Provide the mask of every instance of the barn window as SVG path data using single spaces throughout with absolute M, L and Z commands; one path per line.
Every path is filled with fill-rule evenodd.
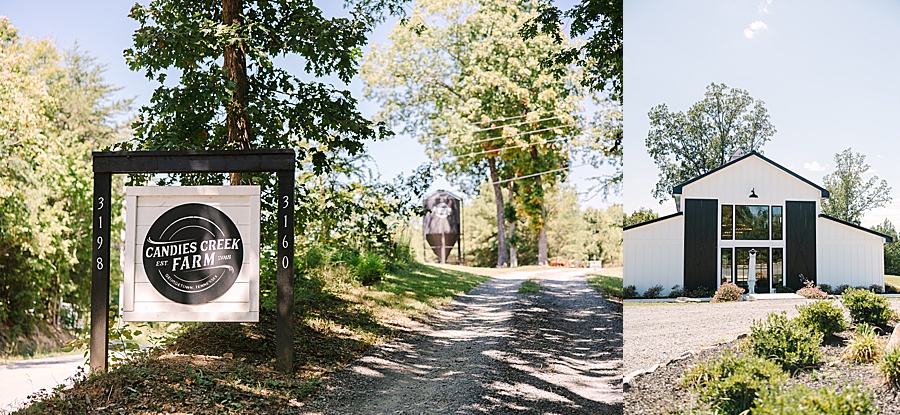
M 772 226 L 772 240 L 781 240 L 783 236 L 783 223 L 782 206 L 772 206 L 772 216 L 771 220 Z
M 767 240 L 770 238 L 769 227 L 769 206 L 759 205 L 737 205 L 734 212 L 735 220 L 734 234 L 736 240 Z
M 733 230 L 734 230 L 733 223 L 733 205 L 721 205 L 722 212 L 721 221 L 721 239 L 725 240 L 729 240 L 733 239 L 734 235 Z

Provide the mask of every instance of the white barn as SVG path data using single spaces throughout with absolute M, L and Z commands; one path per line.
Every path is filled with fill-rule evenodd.
M 756 293 L 774 292 L 781 286 L 800 289 L 805 278 L 819 284 L 861 286 L 884 285 L 883 242 L 893 242 L 886 235 L 822 214 L 821 201 L 829 196 L 828 191 L 756 152 L 752 152 L 673 188 L 678 213 L 626 227 L 624 231 L 624 285 L 634 285 L 640 293 L 655 285 L 663 285 L 663 295 L 677 284 L 691 291 L 703 286 L 714 292 L 722 283 L 732 282 L 747 289 L 750 252 L 756 250 Z

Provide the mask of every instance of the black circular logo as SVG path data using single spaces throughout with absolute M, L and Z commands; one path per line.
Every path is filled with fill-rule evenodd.
M 163 213 L 151 226 L 144 241 L 143 250 L 143 267 L 151 283 L 158 292 L 170 300 L 184 304 L 202 304 L 216 299 L 229 290 L 239 275 L 243 257 L 243 243 L 240 233 L 232 220 L 219 209 L 203 204 L 192 203 L 177 206 Z

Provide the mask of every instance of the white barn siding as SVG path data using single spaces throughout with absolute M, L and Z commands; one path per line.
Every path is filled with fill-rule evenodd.
M 682 190 L 682 200 L 689 198 L 697 198 L 718 199 L 719 204 L 765 205 L 784 206 L 785 201 L 817 201 L 817 214 L 820 210 L 818 202 L 821 198 L 821 191 L 780 169 L 757 157 L 750 157 L 685 186 Z M 751 189 L 755 189 L 758 198 L 750 199 Z
M 822 284 L 828 284 L 834 287 L 843 284 L 854 286 L 884 285 L 883 238 L 879 236 L 827 219 L 819 217 L 817 221 L 817 231 L 816 236 L 817 244 L 816 261 L 817 283 Z
M 684 216 L 676 216 L 664 220 L 630 229 L 624 231 L 623 245 L 624 285 L 635 285 L 640 294 L 655 285 L 663 285 L 663 295 L 667 294 L 673 285 L 683 285 L 684 251 Z

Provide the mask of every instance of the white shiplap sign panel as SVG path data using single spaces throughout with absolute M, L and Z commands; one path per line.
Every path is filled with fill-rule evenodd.
M 149 186 L 145 187 L 126 187 L 126 238 L 122 313 L 124 321 L 207 321 L 256 322 L 259 317 L 259 248 L 260 188 L 256 186 L 193 186 L 175 187 Z

